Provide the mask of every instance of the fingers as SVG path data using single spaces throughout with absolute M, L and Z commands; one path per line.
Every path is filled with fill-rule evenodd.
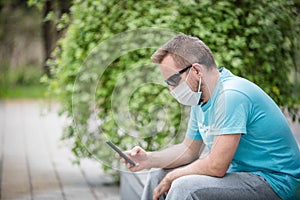
M 138 171 L 133 169 L 133 168 L 138 166 L 137 162 L 136 165 L 137 166 L 133 166 L 129 163 L 117 153 L 116 152 L 115 157 L 121 160 L 119 161 L 127 166 L 126 167 L 132 171 Z
M 123 158 L 122 157 L 122 156 L 117 153 L 115 155 L 116 158 L 120 159 L 120 162 L 124 164 L 125 164 L 125 165 L 130 171 L 134 172 L 142 170 L 143 168 L 140 167 L 139 163 L 136 162 L 139 161 L 140 158 L 138 158 L 139 154 L 146 152 L 141 148 L 142 147 L 136 146 L 134 148 L 128 151 L 124 152 L 130 159 L 135 159 L 134 163 L 137 165 L 133 166 L 129 163 Z
M 153 196 L 153 200 L 158 200 L 160 195 L 159 194 L 158 189 L 157 187 L 154 191 Z
M 116 158 L 120 159 L 121 162 L 125 164 L 126 163 L 130 165 L 131 164 L 127 163 L 125 159 L 121 157 L 117 152 L 115 155 Z
M 140 146 L 136 146 L 129 152 L 127 153 L 130 153 L 131 156 L 136 156 L 140 151 L 141 153 L 142 148 Z
M 157 188 L 154 190 L 153 199 L 154 200 L 159 200 L 160 196 L 164 194 L 162 193 L 166 192 L 162 189 L 164 188 Z
M 153 195 L 153 200 L 158 200 L 160 197 L 162 195 L 169 191 L 170 187 L 171 187 L 172 181 L 166 176 L 159 184 L 155 189 Z
M 135 166 L 129 165 L 127 164 L 128 169 L 132 172 L 136 172 L 142 170 L 142 169 L 139 164 L 140 163 L 136 163 L 136 165 Z
M 120 158 L 120 162 L 124 164 L 129 168 L 130 167 L 131 167 L 133 166 L 129 163 L 123 158 L 119 157 Z
M 115 155 L 116 158 L 121 159 L 119 160 L 123 163 L 126 163 L 126 160 L 123 158 L 117 153 Z

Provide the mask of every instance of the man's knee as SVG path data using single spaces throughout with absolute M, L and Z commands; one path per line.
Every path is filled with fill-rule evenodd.
M 168 198 L 166 199 L 189 199 L 188 197 L 192 194 L 195 188 L 194 179 L 195 178 L 194 175 L 187 175 L 189 176 L 184 176 L 179 178 L 174 181 L 173 182 L 167 196 Z M 198 184 L 197 190 L 198 189 L 200 189 Z
M 167 196 L 167 199 L 173 200 L 178 199 L 183 200 L 187 200 L 194 199 L 192 200 L 203 199 L 221 199 L 228 200 L 251 199 L 279 199 L 270 187 L 267 187 L 270 190 L 266 192 L 262 186 L 266 187 L 265 186 L 264 182 L 256 182 L 249 180 L 241 180 L 243 174 L 229 174 L 223 178 L 217 178 L 208 176 L 200 175 L 192 175 L 181 177 L 175 180 L 172 184 Z M 257 180 L 261 180 L 254 175 L 250 175 Z
M 174 181 L 173 182 L 167 196 L 167 199 L 173 200 L 178 199 L 183 200 L 181 199 L 187 200 L 194 199 L 192 200 L 199 199 L 209 199 L 213 199 L 215 198 L 210 198 L 212 195 L 204 191 L 210 191 L 211 184 L 213 184 L 215 178 L 207 176 L 201 175 L 187 175 L 189 176 L 184 176 L 179 178 Z

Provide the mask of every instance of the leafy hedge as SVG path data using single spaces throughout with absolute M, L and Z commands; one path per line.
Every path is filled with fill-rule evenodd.
M 186 109 L 177 104 L 171 97 L 166 87 L 162 86 L 158 79 L 158 68 L 150 64 L 149 58 L 156 48 L 178 32 L 194 35 L 202 39 L 212 50 L 219 66 L 225 66 L 236 74 L 249 79 L 263 88 L 280 106 L 287 107 L 292 115 L 297 114 L 296 101 L 298 96 L 292 93 L 293 85 L 289 77 L 292 71 L 297 67 L 296 62 L 299 51 L 299 18 L 293 5 L 292 1 L 280 0 L 255 1 L 249 0 L 240 1 L 236 0 L 166 1 L 139 1 L 129 0 L 125 1 L 113 0 L 74 0 L 71 10 L 70 18 L 71 22 L 64 38 L 60 40 L 58 46 L 54 52 L 55 59 L 48 62 L 52 65 L 53 79 L 44 79 L 49 85 L 49 90 L 58 96 L 63 106 L 61 112 L 73 119 L 65 129 L 64 138 L 72 141 L 72 150 L 78 158 L 89 156 L 93 156 L 115 167 L 118 165 L 103 141 L 108 138 L 125 150 L 134 145 L 140 145 L 148 150 L 156 150 L 162 146 L 176 142 L 183 137 L 187 118 Z M 133 42 L 137 47 L 130 46 Z

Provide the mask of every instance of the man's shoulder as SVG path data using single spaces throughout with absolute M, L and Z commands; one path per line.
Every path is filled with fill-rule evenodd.
M 230 76 L 232 77 L 223 78 L 225 79 L 221 80 L 221 87 L 220 85 L 222 92 L 228 93 L 227 92 L 234 92 L 251 97 L 254 95 L 257 97 L 258 96 L 265 96 L 267 95 L 259 86 L 252 82 L 244 78 L 236 76 Z
M 259 86 L 252 82 L 244 78 L 243 78 L 236 76 L 231 76 L 233 77 L 228 77 L 221 82 L 220 85 L 220 89 L 218 97 L 219 100 L 223 98 L 225 100 L 234 103 L 232 104 L 237 104 L 242 103 L 246 105 L 247 102 L 252 105 L 255 104 L 266 104 L 264 103 L 271 105 L 273 101 L 267 93 L 262 90 Z

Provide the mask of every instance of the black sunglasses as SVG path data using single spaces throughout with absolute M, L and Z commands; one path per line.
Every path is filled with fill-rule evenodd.
M 170 86 L 177 86 L 179 83 L 181 79 L 181 74 L 182 74 L 190 68 L 193 66 L 191 65 L 190 65 L 186 67 L 177 72 L 166 79 L 165 82 Z

